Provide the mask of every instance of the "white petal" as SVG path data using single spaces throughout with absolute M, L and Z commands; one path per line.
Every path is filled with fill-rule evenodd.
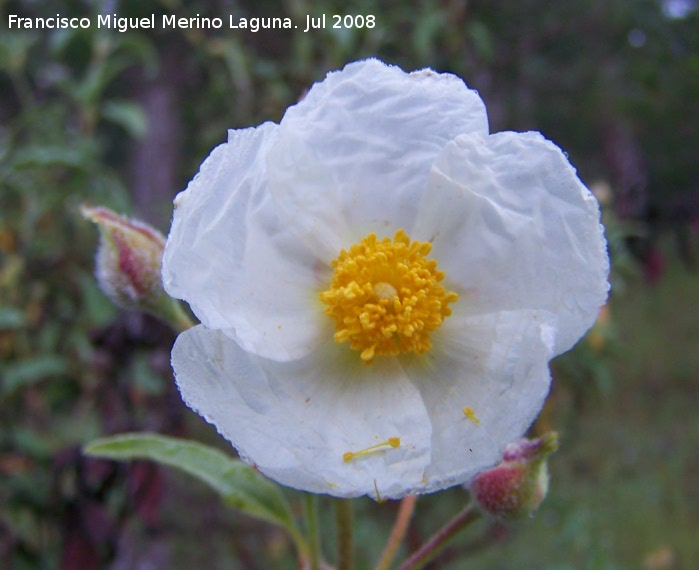
M 275 137 L 276 125 L 268 123 L 257 128 L 230 132 L 229 142 L 216 148 L 202 166 L 198 175 L 176 199 L 176 209 L 163 260 L 164 285 L 170 295 L 188 301 L 201 322 L 211 328 L 222 329 L 250 352 L 274 359 L 287 360 L 303 356 L 331 336 L 332 328 L 317 298 L 319 288 L 328 282 L 330 268 L 320 262 L 280 223 L 268 192 L 264 155 Z
M 241 456 L 271 478 L 290 487 L 343 497 L 368 495 L 390 498 L 403 496 L 407 489 L 420 484 L 424 470 L 430 459 L 430 424 L 419 393 L 409 381 L 394 358 L 379 359 L 369 366 L 362 364 L 356 353 L 333 343 L 299 361 L 282 363 L 262 359 L 245 352 L 223 334 L 198 326 L 179 335 L 172 353 L 172 361 L 180 391 L 185 402 L 208 421 L 239 450 Z M 343 453 L 364 449 L 391 437 L 400 437 L 400 445 L 344 462 Z
M 432 492 L 464 482 L 482 470 L 498 462 L 506 445 L 523 434 L 541 409 L 550 385 L 548 361 L 551 356 L 555 318 L 552 314 L 529 311 L 513 311 L 464 318 L 457 316 L 450 317 L 439 331 L 433 335 L 434 348 L 422 358 L 406 359 L 404 364 L 407 373 L 420 390 L 432 423 L 432 461 L 425 474 L 426 482 L 417 492 Z M 468 407 L 473 409 L 476 420 L 467 418 L 463 410 Z
M 313 86 L 303 101 L 288 109 L 280 124 L 278 140 L 270 150 L 268 160 L 271 190 L 280 215 L 320 258 L 333 260 L 341 249 L 355 243 L 371 231 L 390 237 L 398 229 L 412 227 L 418 202 L 424 191 L 431 164 L 443 146 L 457 135 L 463 133 L 487 134 L 487 119 L 484 106 L 476 92 L 468 89 L 460 79 L 452 75 L 423 70 L 409 74 L 373 59 L 350 64 L 342 71 L 329 74 L 324 81 Z
M 465 304 L 473 314 L 526 308 L 550 311 L 558 316 L 558 327 L 555 355 L 568 350 L 593 323 L 607 296 L 608 259 L 597 201 L 580 181 L 560 149 L 536 133 L 519 133 L 505 132 L 485 137 L 463 136 L 448 144 L 435 162 L 412 238 L 433 241 L 432 255 L 460 294 L 459 304 Z

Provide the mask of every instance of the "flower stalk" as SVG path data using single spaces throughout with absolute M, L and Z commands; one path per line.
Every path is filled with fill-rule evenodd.
M 481 518 L 481 514 L 474 504 L 470 503 L 459 513 L 439 530 L 401 565 L 397 570 L 418 570 L 422 568 L 430 561 L 455 537 L 472 523 Z
M 351 501 L 337 498 L 334 502 L 336 523 L 337 539 L 337 570 L 352 570 L 354 566 L 353 553 L 353 518 Z
M 304 499 L 305 515 L 308 551 L 308 566 L 309 570 L 320 570 L 320 537 L 318 519 L 318 499 L 317 495 L 309 493 L 304 493 Z
M 385 548 L 376 567 L 376 570 L 389 570 L 394 559 L 398 548 L 403 540 L 414 511 L 417 499 L 417 495 L 408 495 L 401 501 L 394 525 Z

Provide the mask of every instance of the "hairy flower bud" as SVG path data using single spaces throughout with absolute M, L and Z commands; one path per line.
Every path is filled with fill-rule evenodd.
M 558 448 L 558 433 L 550 432 L 535 440 L 521 439 L 508 445 L 503 454 L 503 460 L 498 466 L 480 473 L 471 481 L 470 488 L 472 495 L 482 510 L 498 518 L 511 520 L 533 515 L 546 495 L 548 488 L 548 480 L 547 457 Z
M 182 323 L 184 316 L 178 303 L 167 295 L 163 288 L 161 274 L 161 265 L 165 241 L 163 235 L 151 226 L 140 221 L 120 215 L 107 208 L 82 206 L 81 212 L 85 218 L 95 223 L 100 231 L 100 241 L 96 258 L 96 276 L 103 292 L 116 304 L 125 308 L 135 308 L 155 315 L 174 324 Z

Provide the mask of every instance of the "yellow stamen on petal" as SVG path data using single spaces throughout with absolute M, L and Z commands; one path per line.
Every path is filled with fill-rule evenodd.
M 392 437 L 387 440 L 369 447 L 365 449 L 354 452 L 350 451 L 343 454 L 343 461 L 347 462 L 355 458 L 372 454 L 383 450 L 388 447 L 392 448 L 396 448 L 400 446 L 400 437 Z
M 480 420 L 476 415 L 472 407 L 464 407 L 463 410 L 464 415 L 470 420 L 475 423 L 478 424 L 480 423 Z
M 386 502 L 387 500 L 380 495 L 377 484 L 376 479 L 374 479 L 374 487 L 376 495 L 376 499 L 377 503 L 381 504 Z
M 379 239 L 372 232 L 348 250 L 342 250 L 332 264 L 334 272 L 330 288 L 319 295 L 325 306 L 325 311 L 336 323 L 335 341 L 339 343 L 348 341 L 351 348 L 361 351 L 360 356 L 365 363 L 371 363 L 375 355 L 394 355 L 411 352 L 422 354 L 431 348 L 430 333 L 440 327 L 444 319 L 452 313 L 449 304 L 457 300 L 458 294 L 446 290 L 439 282 L 444 279 L 444 273 L 437 270 L 437 262 L 426 257 L 432 248 L 428 242 L 412 241 L 403 230 L 398 230 L 392 238 Z

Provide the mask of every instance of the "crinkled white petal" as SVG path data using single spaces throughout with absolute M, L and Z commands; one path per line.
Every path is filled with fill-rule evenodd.
M 299 361 L 280 363 L 253 356 L 220 332 L 197 326 L 180 335 L 173 349 L 172 361 L 179 389 L 185 402 L 209 422 L 238 449 L 241 456 L 271 478 L 290 487 L 343 497 L 367 495 L 391 498 L 403 496 L 407 489 L 419 486 L 430 459 L 430 422 L 420 394 L 394 358 L 377 359 L 370 367 L 362 364 L 355 352 L 331 343 Z M 344 462 L 344 452 L 364 449 L 391 437 L 400 437 L 400 448 L 389 448 Z
M 486 137 L 460 136 L 446 146 L 435 162 L 413 231 L 412 238 L 432 241 L 432 255 L 461 296 L 458 303 L 466 305 L 471 313 L 485 313 L 503 310 L 531 309 L 548 311 L 558 316 L 555 355 L 568 350 L 593 323 L 607 296 L 608 259 L 597 201 L 580 181 L 560 149 L 536 133 L 503 132 Z
M 353 63 L 314 86 L 303 101 L 288 110 L 281 123 L 230 133 L 229 142 L 216 149 L 176 203 L 177 207 L 162 266 L 167 292 L 188 301 L 203 324 L 179 335 L 171 357 L 182 398 L 233 443 L 244 459 L 283 485 L 343 497 L 399 498 L 408 493 L 430 492 L 461 483 L 499 460 L 504 446 L 521 435 L 538 413 L 549 388 L 548 359 L 572 346 L 593 322 L 606 298 L 608 262 L 597 202 L 578 179 L 562 151 L 536 133 L 488 135 L 484 103 L 456 77 L 425 70 L 409 74 L 374 60 Z M 329 262 L 371 232 L 388 237 L 401 227 L 415 240 L 430 242 L 447 288 L 460 294 L 452 313 L 432 336 L 433 347 L 427 354 L 377 358 L 365 366 L 356 352 L 333 342 L 333 322 L 324 313 L 318 294 L 329 286 L 333 272 Z M 389 440 L 400 437 L 400 447 L 387 446 L 347 461 L 342 456 Z M 471 407 L 478 421 L 463 413 Z
M 506 445 L 523 434 L 539 412 L 549 389 L 550 381 L 548 362 L 551 356 L 556 318 L 551 313 L 523 310 L 464 317 L 453 315 L 433 337 L 433 349 L 423 357 L 405 359 L 405 369 L 411 379 L 419 388 L 432 425 L 431 462 L 425 473 L 425 482 L 414 492 L 432 492 L 464 482 L 482 470 L 498 462 Z M 462 410 L 472 408 L 477 420 L 469 419 Z
M 367 60 L 350 64 L 341 71 L 329 74 L 324 81 L 313 86 L 303 101 L 288 109 L 281 122 L 277 140 L 267 155 L 271 191 L 281 219 L 322 259 L 333 260 L 337 254 L 372 231 L 390 237 L 397 229 L 412 227 L 420 199 L 425 190 L 430 168 L 435 158 L 447 142 L 462 133 L 488 134 L 488 126 L 484 105 L 476 92 L 471 90 L 456 76 L 423 70 L 408 74 L 396 67 L 388 66 L 376 60 Z
M 177 198 L 173 222 L 164 253 L 163 266 L 164 285 L 170 295 L 187 301 L 203 324 L 211 328 L 223 330 L 248 351 L 277 360 L 290 360 L 307 354 L 332 334 L 332 327 L 317 299 L 318 288 L 330 279 L 330 268 L 316 259 L 277 217 L 268 189 L 265 156 L 276 135 L 277 125 L 267 123 L 257 128 L 230 132 L 229 142 L 216 148 L 202 166 L 198 175 Z

